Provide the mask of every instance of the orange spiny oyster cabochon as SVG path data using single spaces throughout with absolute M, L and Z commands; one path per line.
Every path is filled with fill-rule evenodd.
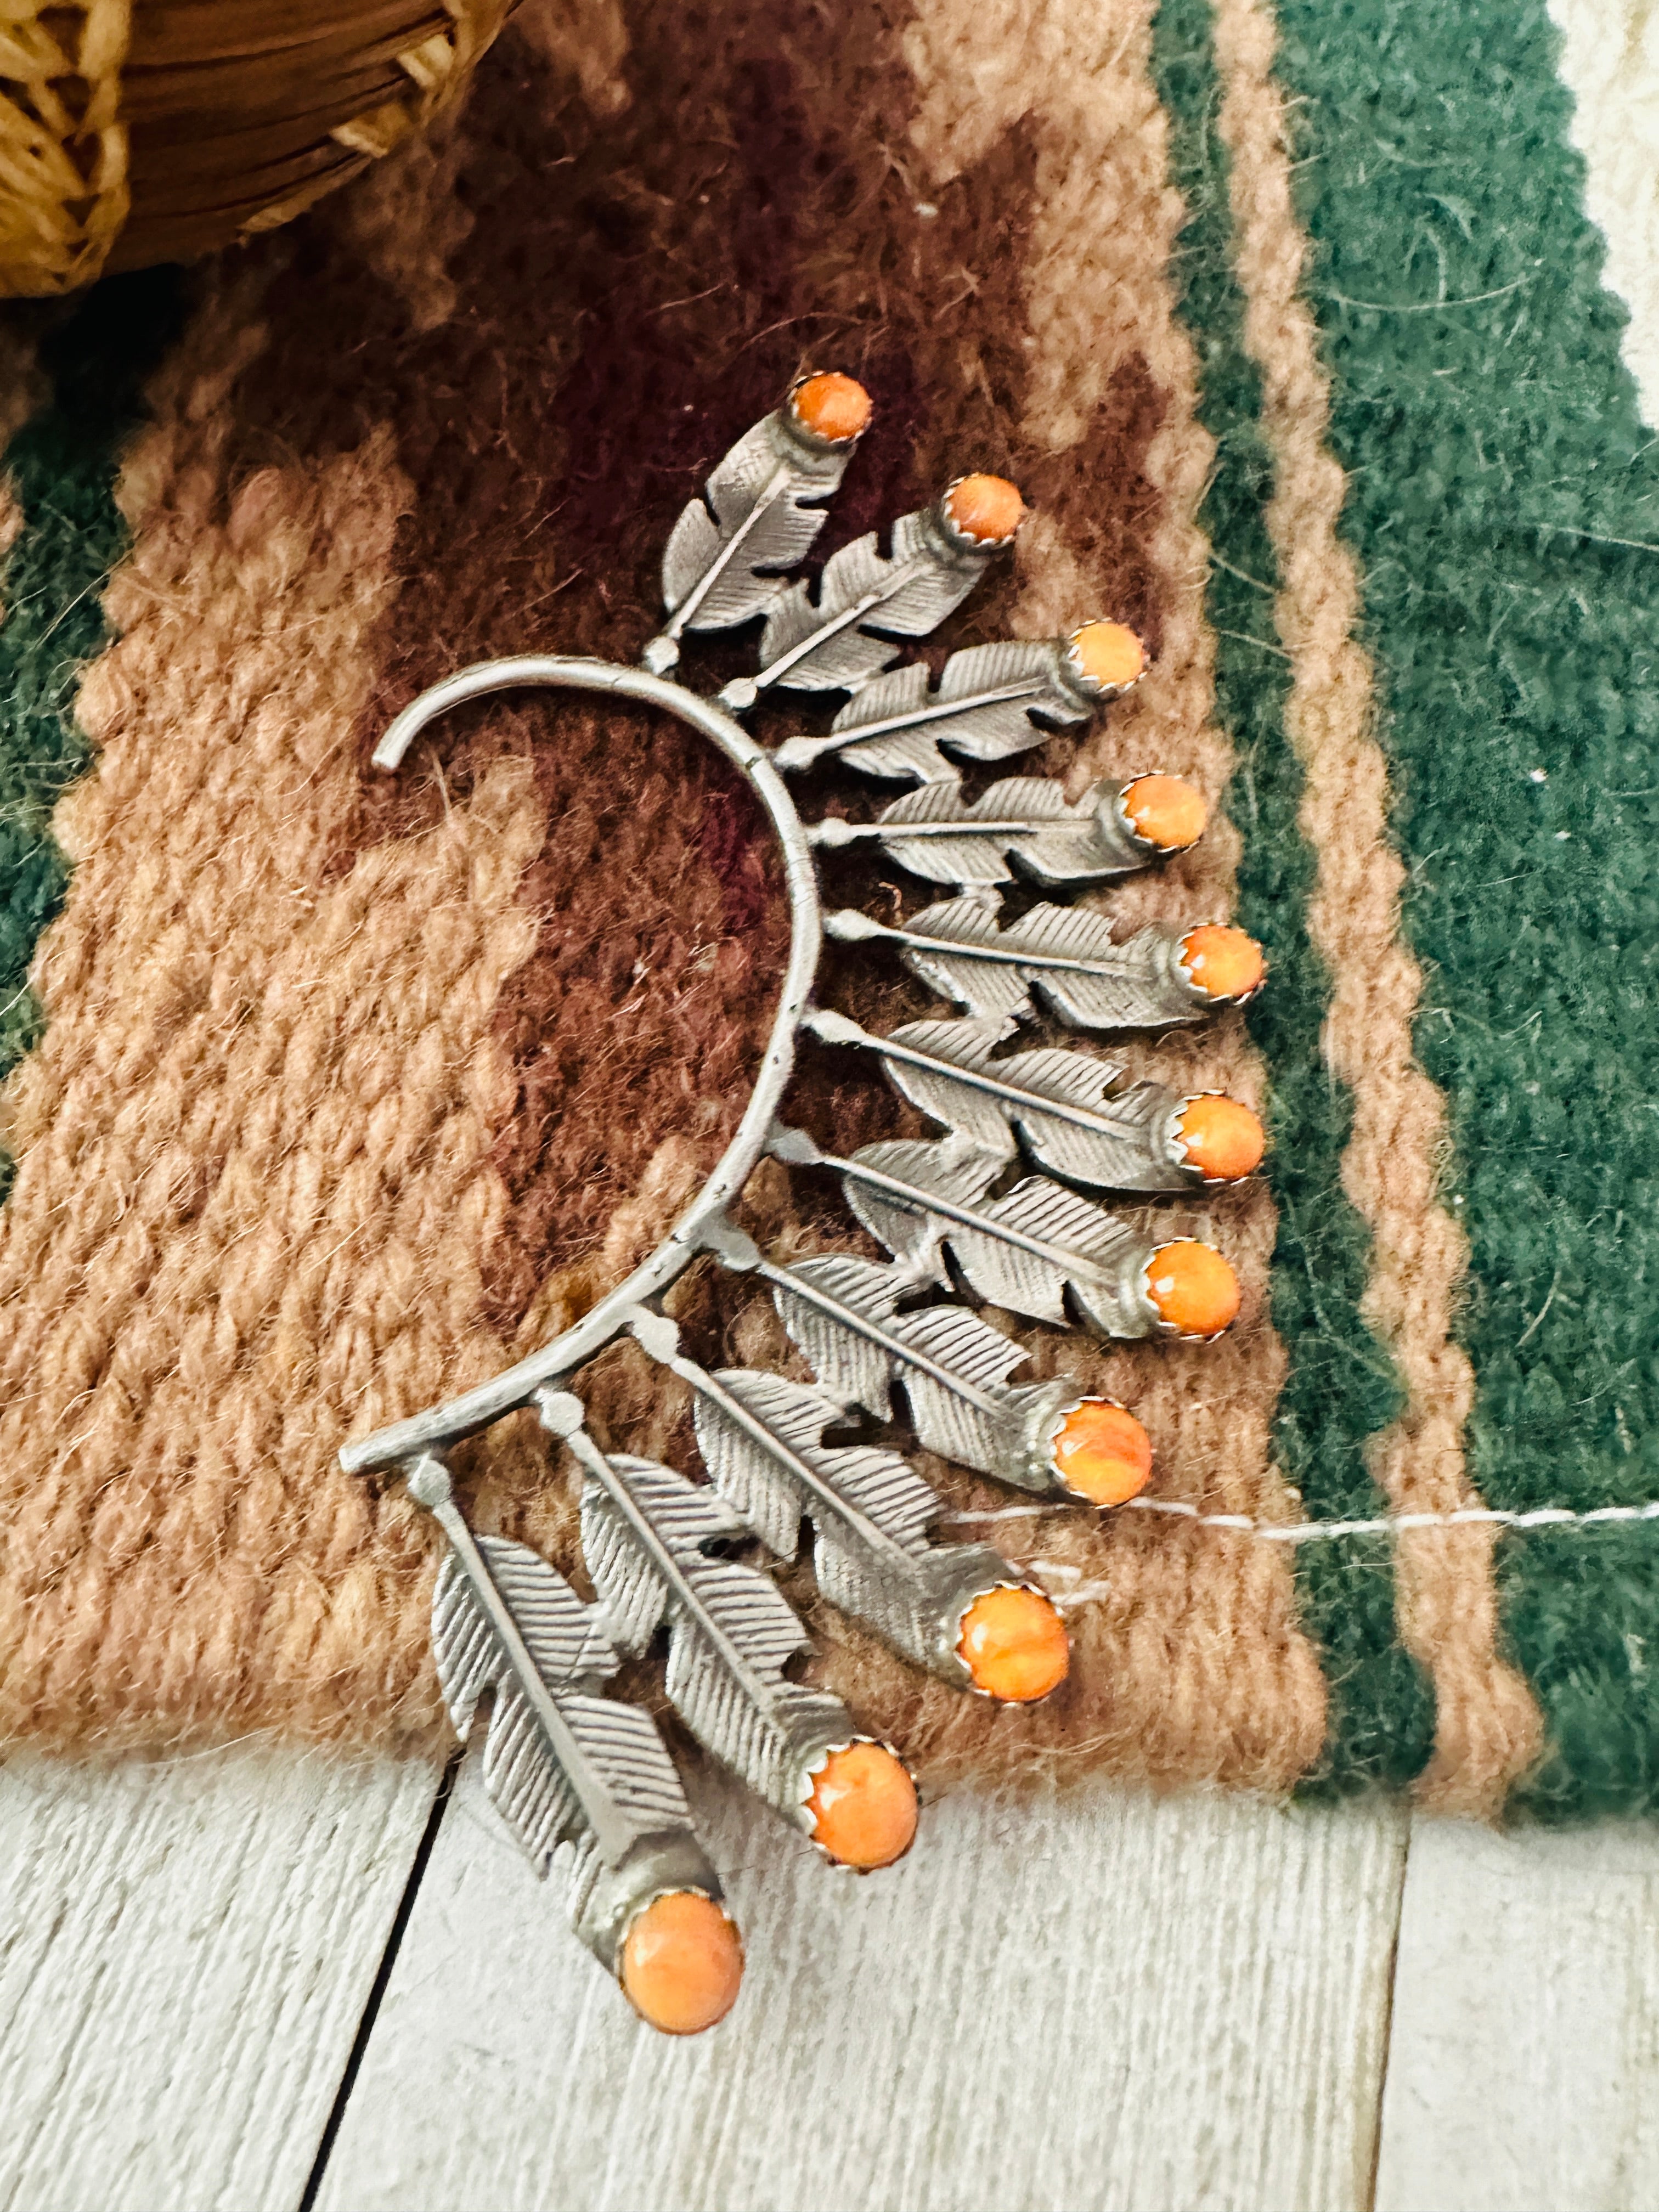
M 702 1891 L 687 1889 L 659 1894 L 634 1918 L 623 1945 L 620 1975 L 623 1990 L 636 2010 L 651 2026 L 670 2034 L 694 2034 L 716 2024 L 731 2008 L 738 1993 L 744 1966 L 742 1943 L 736 1926 L 720 1905 Z
M 1121 1504 L 1144 1489 L 1152 1474 L 1152 1455 L 1150 1439 L 1141 1423 L 1118 1402 L 1106 1398 L 1086 1398 L 1066 1414 L 1051 1437 L 1050 1454 L 1057 1475 L 1068 1491 L 1103 1508 Z
M 1093 684 L 1107 690 L 1123 690 L 1135 684 L 1145 672 L 1147 663 L 1145 646 L 1133 630 L 1122 624 L 1108 621 L 1094 621 L 1073 632 L 1069 643 L 1070 655 L 1082 673 Z
M 1119 803 L 1124 817 L 1135 836 L 1164 854 L 1182 852 L 1196 842 L 1206 825 L 1207 810 L 1202 794 L 1185 779 L 1151 773 L 1134 779 L 1122 788 Z
M 873 405 L 866 390 L 854 379 L 838 372 L 823 372 L 804 378 L 789 395 L 789 406 L 797 421 L 814 436 L 830 443 L 846 443 L 860 436 L 870 422 Z
M 860 1740 L 830 1753 L 813 1775 L 813 1790 L 807 1804 L 813 1838 L 833 1860 L 862 1871 L 891 1864 L 908 1851 L 916 1832 L 918 1806 L 915 1782 L 900 1759 L 884 1746 L 871 1740 Z
M 1206 925 L 1189 930 L 1181 940 L 1181 967 L 1194 985 L 1212 999 L 1243 1003 L 1261 989 L 1267 971 L 1261 945 L 1243 931 L 1229 926 Z
M 1202 1240 L 1184 1237 L 1158 1246 L 1147 1261 L 1143 1277 L 1147 1296 L 1164 1322 L 1182 1337 L 1208 1339 L 1219 1334 L 1235 1320 L 1240 1306 L 1240 1289 L 1234 1269 L 1219 1251 Z
M 972 474 L 957 480 L 948 489 L 942 504 L 950 524 L 962 536 L 980 545 L 1002 544 L 1013 538 L 1027 512 L 1018 489 L 1009 481 L 992 475 Z
M 1258 1117 L 1241 1103 L 1215 1092 L 1194 1096 L 1182 1102 L 1176 1125 L 1185 1164 L 1197 1170 L 1206 1182 L 1232 1182 L 1250 1175 L 1259 1166 L 1265 1150 L 1265 1133 Z
M 1033 1702 L 1048 1695 L 1064 1679 L 1069 1668 L 1069 1648 L 1064 1626 L 1050 1599 L 1026 1585 L 1000 1584 L 975 1599 L 964 1612 L 957 1647 L 975 1686 L 996 1699 L 1012 1703 Z

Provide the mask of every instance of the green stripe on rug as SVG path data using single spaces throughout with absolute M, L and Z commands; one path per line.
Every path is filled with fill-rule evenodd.
M 1215 471 L 1200 516 L 1215 552 L 1206 606 L 1217 637 L 1217 710 L 1238 759 L 1227 804 L 1243 837 L 1238 919 L 1266 945 L 1273 972 L 1249 1020 L 1271 1073 L 1269 1174 L 1280 1216 L 1272 1273 L 1272 1312 L 1291 1363 L 1277 1419 L 1276 1455 L 1313 1518 L 1373 1517 L 1387 1508 L 1364 1464 L 1364 1444 L 1399 1412 L 1403 1395 L 1389 1357 L 1367 1330 L 1358 1309 L 1366 1279 L 1367 1231 L 1340 1188 L 1340 1165 L 1352 1126 L 1352 1098 L 1332 1078 L 1319 1048 L 1330 981 L 1309 939 L 1306 915 L 1316 863 L 1297 821 L 1303 779 L 1283 721 L 1290 673 L 1273 627 L 1278 572 L 1263 514 L 1273 489 L 1271 462 L 1260 429 L 1261 380 L 1243 344 L 1243 301 L 1233 271 L 1226 154 L 1214 125 L 1221 98 L 1212 47 L 1209 0 L 1163 0 L 1155 24 L 1155 71 L 1173 125 L 1175 176 L 1191 213 L 1180 245 L 1183 315 L 1200 357 L 1202 419 L 1218 445 Z M 1307 1784 L 1315 1791 L 1408 1782 L 1427 1760 L 1433 1735 L 1433 1696 L 1425 1674 L 1397 1639 L 1390 1543 L 1381 1536 L 1300 1547 L 1297 1566 L 1305 1624 L 1320 1645 L 1330 1688 L 1330 1725 L 1324 1759 Z
M 69 878 L 68 862 L 51 835 L 51 814 L 59 796 L 88 766 L 89 751 L 74 721 L 73 702 L 82 668 L 107 641 L 100 590 L 127 541 L 112 493 L 121 447 L 142 414 L 142 389 L 180 325 L 182 288 L 176 270 L 112 279 L 90 292 L 40 347 L 52 398 L 16 434 L 0 464 L 21 511 L 22 523 L 0 580 L 0 1078 L 34 1046 L 44 1018 L 27 975 L 38 937 L 61 908 Z M 0 1198 L 10 1185 L 11 1163 L 0 1151 Z
M 1570 100 L 1554 74 L 1555 34 L 1539 0 L 1281 0 L 1282 76 L 1301 106 L 1304 214 L 1316 246 L 1311 284 L 1336 382 L 1332 442 L 1352 483 L 1345 524 L 1361 558 L 1397 791 L 1395 831 L 1410 870 L 1405 924 L 1427 973 L 1418 1052 L 1449 1099 L 1455 1149 L 1446 1192 L 1471 1237 L 1472 1277 L 1460 1332 L 1477 1370 L 1468 1466 L 1487 1503 L 1504 1509 L 1639 1503 L 1659 1496 L 1658 1005 L 1659 838 L 1659 454 L 1617 352 L 1624 312 L 1601 289 L 1601 244 L 1582 213 L 1582 169 L 1565 137 Z M 1651 1808 L 1659 1795 L 1659 1527 L 1537 1532 L 1506 1538 L 1499 1572 L 1506 1635 L 1544 1710 L 1550 1747 L 1516 1802 L 1556 1816 Z

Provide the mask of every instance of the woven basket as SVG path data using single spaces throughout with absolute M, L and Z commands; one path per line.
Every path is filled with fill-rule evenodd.
M 185 259 L 283 222 L 420 128 L 456 95 L 512 9 L 508 0 L 0 0 L 0 296 L 38 296 L 69 291 L 109 270 Z

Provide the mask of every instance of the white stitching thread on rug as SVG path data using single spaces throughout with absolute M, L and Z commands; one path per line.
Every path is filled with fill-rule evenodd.
M 1635 1506 L 1608 1505 L 1580 1512 L 1556 1507 L 1519 1511 L 1483 1508 L 1462 1509 L 1448 1513 L 1411 1513 L 1373 1519 L 1273 1524 L 1236 1515 L 1206 1515 L 1188 1503 L 1139 1498 L 1129 1500 L 1119 1510 L 1140 1510 L 1186 1519 L 1196 1525 L 1246 1534 L 1270 1541 L 1297 1544 L 1360 1534 L 1388 1534 L 1404 1529 L 1483 1522 L 1523 1529 L 1567 1524 L 1579 1526 L 1659 1521 L 1659 1499 Z M 979 1524 L 1036 1517 L 1056 1510 L 1053 1505 L 1036 1504 L 945 1516 L 951 1524 Z M 1109 1582 L 1079 1582 L 1071 1589 L 1053 1592 L 1053 1601 L 1061 1611 L 1119 1594 Z M 1083 1571 L 1069 1563 L 1040 1558 L 1024 1562 L 1024 1571 L 1053 1580 L 1071 1581 Z
M 1481 1507 L 1461 1509 L 1447 1513 L 1416 1512 L 1370 1519 L 1278 1523 L 1261 1522 L 1242 1515 L 1206 1514 L 1189 1503 L 1137 1497 L 1115 1510 L 1145 1510 L 1187 1519 L 1197 1525 L 1249 1534 L 1267 1541 L 1299 1543 L 1370 1534 L 1389 1534 L 1408 1529 L 1484 1523 L 1524 1528 L 1566 1524 L 1583 1525 L 1659 1520 L 1659 1499 L 1637 1506 L 1611 1505 L 1580 1511 L 1556 1507 L 1516 1511 Z M 951 1524 L 980 1524 L 1039 1516 L 1057 1510 L 1056 1504 L 1033 1504 L 979 1513 L 957 1513 L 945 1517 Z

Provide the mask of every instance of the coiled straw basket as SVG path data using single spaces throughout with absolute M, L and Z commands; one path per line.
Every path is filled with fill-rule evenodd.
M 286 221 L 424 125 L 457 94 L 513 7 L 507 0 L 0 0 L 0 297 L 65 293 L 106 271 L 191 258 Z

